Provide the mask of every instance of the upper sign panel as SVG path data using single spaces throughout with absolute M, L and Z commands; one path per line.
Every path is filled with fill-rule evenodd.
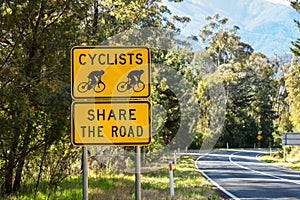
M 146 47 L 112 47 L 90 46 L 77 46 L 72 48 L 71 53 L 71 91 L 73 99 L 115 98 L 146 98 L 150 96 L 151 69 L 150 62 L 150 50 Z

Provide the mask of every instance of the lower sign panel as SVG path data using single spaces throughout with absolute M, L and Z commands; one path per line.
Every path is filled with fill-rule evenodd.
M 71 133 L 71 140 L 74 145 L 124 145 L 128 146 L 147 145 L 151 143 L 151 104 L 147 101 L 133 101 L 128 102 L 72 102 L 72 115 L 71 124 L 72 128 Z

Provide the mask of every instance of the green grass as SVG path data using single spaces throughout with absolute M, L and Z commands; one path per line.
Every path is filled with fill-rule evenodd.
M 299 170 L 300 170 L 300 161 L 298 156 L 288 156 L 285 162 L 281 155 L 280 157 L 278 152 L 273 152 L 272 156 L 268 155 L 270 154 L 265 154 L 260 156 L 259 159 L 260 160 L 264 162 L 271 163 L 278 166 L 292 169 Z
M 175 196 L 171 199 L 187 199 L 191 200 L 196 199 L 220 199 L 219 195 L 216 192 L 194 167 L 194 157 L 184 156 L 177 160 L 177 165 L 174 169 L 174 174 Z M 122 200 L 129 200 L 134 199 L 135 187 L 135 178 L 134 174 L 118 172 L 119 173 L 104 173 L 104 171 L 91 171 L 89 175 L 89 199 Z M 169 177 L 168 166 L 166 163 L 166 168 L 156 171 L 141 174 L 142 199 L 161 200 L 170 199 L 169 192 Z M 69 200 L 76 200 L 82 198 L 81 183 L 81 175 L 75 175 L 67 178 L 61 184 L 55 191 L 51 191 L 47 188 L 45 183 L 41 183 L 40 190 L 35 199 L 38 200 L 52 199 Z M 34 183 L 29 181 L 28 182 L 19 193 L 6 199 L 16 200 L 17 199 L 24 200 L 34 199 Z

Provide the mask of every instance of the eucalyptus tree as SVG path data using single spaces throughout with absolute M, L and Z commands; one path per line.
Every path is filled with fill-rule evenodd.
M 298 40 L 292 42 L 293 47 L 291 49 L 292 53 L 297 56 L 300 56 L 300 38 L 296 39 Z M 292 0 L 294 1 L 290 1 L 292 2 L 290 3 L 293 8 L 299 13 L 300 11 L 300 4 L 299 0 Z M 299 20 L 295 19 L 294 20 L 294 21 L 299 30 L 300 30 L 300 24 Z
M 220 80 L 223 80 L 223 84 L 226 91 L 227 100 L 227 104 L 224 128 L 220 139 L 218 145 L 224 147 L 227 142 L 232 146 L 237 147 L 249 147 L 256 143 L 258 134 L 263 134 L 262 145 L 267 146 L 272 139 L 273 125 L 273 121 L 275 117 L 273 110 L 274 101 L 276 93 L 276 83 L 274 80 L 274 66 L 265 55 L 255 52 L 253 48 L 248 44 L 242 41 L 238 33 L 239 28 L 235 26 L 228 28 L 228 18 L 222 18 L 218 14 L 206 18 L 208 22 L 199 32 L 199 37 L 206 47 L 202 54 L 202 71 L 208 68 L 212 70 L 212 73 L 218 74 Z M 205 117 L 201 121 L 205 126 L 206 117 L 210 107 L 210 101 L 205 85 L 205 76 L 198 88 L 199 99 L 205 100 L 200 105 Z
M 300 129 L 300 122 L 299 117 L 300 105 L 299 103 L 300 93 L 299 89 L 300 83 L 299 79 L 300 75 L 300 66 L 299 62 L 300 50 L 300 40 L 299 37 L 296 41 L 292 42 L 292 46 L 291 50 L 294 58 L 290 68 L 286 76 L 285 83 L 286 81 L 286 89 L 288 94 L 287 99 L 286 99 L 289 105 L 289 111 L 290 115 L 289 118 L 293 126 L 293 131 L 299 131 Z M 297 0 L 291 1 L 291 5 L 299 14 L 300 10 L 300 2 Z M 296 18 L 295 20 L 296 26 L 297 26 L 300 31 L 300 23 Z

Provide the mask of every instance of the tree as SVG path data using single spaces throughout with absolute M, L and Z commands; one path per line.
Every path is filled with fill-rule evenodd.
M 69 143 L 70 111 L 69 107 L 71 102 L 69 86 L 69 50 L 76 45 L 97 45 L 106 40 L 113 35 L 132 28 L 139 28 L 148 26 L 167 27 L 175 28 L 174 24 L 168 21 L 165 14 L 169 13 L 168 7 L 158 4 L 158 0 L 150 1 L 134 0 L 136 1 L 120 0 L 115 1 L 107 0 L 83 0 L 73 1 L 69 0 L 53 1 L 40 0 L 11 1 L 5 0 L 0 5 L 0 21 L 1 27 L 0 38 L 0 93 L 1 97 L 0 102 L 0 151 L 1 158 L 0 162 L 1 192 L 5 194 L 10 194 L 20 188 L 24 170 L 29 174 L 28 178 L 34 178 L 36 182 L 36 192 L 40 180 L 48 166 L 51 170 L 51 174 L 49 182 L 53 185 L 64 177 L 70 165 L 78 155 L 78 150 Z M 176 20 L 188 20 L 183 17 Z M 49 158 L 48 163 L 44 158 Z M 26 169 L 27 165 L 32 167 Z
M 292 42 L 293 48 L 292 46 L 291 50 L 295 57 L 291 67 L 290 68 L 286 76 L 286 89 L 288 93 L 287 100 L 287 101 L 289 105 L 290 116 L 290 120 L 292 123 L 294 132 L 295 131 L 299 131 L 300 129 L 299 113 L 300 107 L 299 101 L 300 95 L 299 87 L 300 85 L 299 76 L 300 78 L 300 66 L 298 60 L 298 56 L 300 56 L 300 39 L 295 40 L 297 41 Z M 300 11 L 300 2 L 297 0 L 291 2 L 291 6 L 299 13 Z M 298 20 L 294 20 L 299 30 L 300 30 L 300 23 Z
M 176 146 L 180 147 L 189 146 L 189 144 L 184 141 L 188 141 L 188 137 L 192 137 L 196 132 L 196 121 L 193 117 L 198 115 L 197 110 L 194 109 L 197 104 L 193 83 L 195 78 L 194 70 L 190 65 L 191 61 L 190 52 L 183 49 L 176 50 L 173 49 L 169 50 L 165 50 L 156 52 L 160 55 L 152 56 L 156 59 L 152 62 L 163 64 L 163 67 L 155 68 L 154 77 L 155 82 L 152 100 L 154 104 L 161 104 L 167 112 L 164 120 L 165 124 L 163 128 L 156 136 L 163 139 L 165 145 L 169 144 L 175 148 Z M 182 138 L 180 143 L 177 138 L 177 143 L 173 141 L 174 137 L 177 136 L 179 131 L 183 131 L 186 133 L 182 133 L 187 138 Z
M 255 120 L 258 127 L 258 131 L 260 132 L 262 137 L 261 144 L 263 146 L 268 146 L 273 140 L 272 134 L 274 131 L 274 124 L 273 126 L 274 121 L 277 117 L 274 108 L 276 101 L 278 86 L 277 80 L 274 77 L 275 69 L 275 64 L 270 62 L 266 56 L 260 53 L 255 53 L 250 56 L 249 63 L 255 70 L 254 72 L 255 80 L 252 84 L 254 87 L 254 97 L 253 101 L 251 105 L 251 113 Z
M 69 31 L 80 25 L 75 19 L 80 7 L 77 2 L 71 5 L 69 1 L 62 1 L 58 2 L 54 1 L 6 1 L 1 4 L 1 40 L 0 47 L 1 51 L 0 55 L 1 59 L 0 70 L 0 92 L 3 98 L 1 98 L 1 124 L 9 124 L 5 127 L 1 127 L 1 150 L 3 154 L 1 166 L 1 170 L 3 193 L 9 194 L 20 189 L 24 166 L 28 161 L 43 152 L 47 153 L 52 145 L 66 137 L 68 128 L 70 95 L 65 95 L 69 93 L 65 83 L 68 81 L 68 70 L 66 67 L 68 60 L 65 49 L 69 49 L 71 45 L 76 39 L 76 32 Z M 53 97 L 60 98 L 61 102 L 49 100 Z M 57 97 L 62 93 L 64 96 Z M 62 34 L 57 35 L 58 31 Z M 71 12 L 71 9 L 76 12 Z
M 299 37 L 296 41 L 292 42 L 293 47 L 291 48 L 290 48 L 292 52 L 295 56 L 300 56 L 300 41 Z M 294 0 L 292 2 L 291 0 L 291 5 L 299 14 L 300 10 L 300 4 L 299 0 Z M 300 22 L 298 20 L 294 20 L 294 21 L 296 24 L 296 25 L 300 31 Z
M 262 145 L 267 146 L 272 137 L 273 127 L 273 121 L 275 117 L 273 110 L 273 106 L 276 93 L 276 83 L 274 80 L 274 67 L 265 55 L 254 52 L 251 46 L 243 42 L 237 34 L 238 27 L 234 26 L 230 29 L 226 27 L 228 18 L 221 18 L 217 13 L 215 16 L 206 18 L 209 22 L 199 31 L 199 37 L 208 45 L 202 55 L 202 66 L 200 70 L 204 68 L 208 68 L 214 72 L 218 72 L 219 76 L 223 79 L 223 84 L 227 97 L 225 123 L 223 133 L 217 145 L 224 147 L 228 141 L 231 147 L 251 147 L 257 140 L 256 138 L 258 133 L 263 133 L 263 138 Z M 208 94 L 201 92 L 199 99 L 206 100 L 206 103 L 202 101 L 200 109 L 207 113 L 209 110 L 209 97 L 204 97 Z M 200 84 L 197 91 L 205 91 L 205 84 Z M 204 120 L 199 121 L 205 122 L 207 114 L 204 114 Z
M 300 83 L 300 65 L 298 64 L 294 64 L 292 68 L 290 68 L 290 70 L 286 76 L 286 87 L 288 94 L 287 99 L 286 99 L 289 105 L 290 120 L 292 123 L 293 127 L 293 131 L 299 131 L 300 129 L 300 122 L 299 117 L 300 117 L 299 113 L 300 107 L 299 101 L 300 95 L 300 91 L 299 87 Z
M 171 14 L 170 10 L 165 6 L 159 4 L 160 0 L 132 0 L 134 1 L 126 0 L 101 0 L 103 1 L 95 0 L 84 0 L 81 5 L 83 9 L 81 21 L 83 27 L 80 32 L 80 42 L 84 44 L 97 45 L 103 41 L 107 42 L 107 39 L 113 36 L 129 30 L 137 28 L 152 27 L 167 28 L 177 30 L 174 23 L 178 22 L 184 23 L 189 21 L 190 19 L 186 17 L 181 17 L 174 15 L 170 19 L 166 16 Z M 170 21 L 173 20 L 174 24 Z
M 214 80 L 214 82 L 223 80 L 223 85 L 225 89 L 225 96 L 227 97 L 226 104 L 227 109 L 223 133 L 218 143 L 219 146 L 224 146 L 230 137 L 230 141 L 242 141 L 240 140 L 235 140 L 236 137 L 240 137 L 240 127 L 244 127 L 246 125 L 240 125 L 241 122 L 245 123 L 246 122 L 243 116 L 245 112 L 243 108 L 248 106 L 247 105 L 240 102 L 245 99 L 246 89 L 244 93 L 243 90 L 247 87 L 243 87 L 245 78 L 240 76 L 244 67 L 244 63 L 247 58 L 251 54 L 253 50 L 250 45 L 242 42 L 237 34 L 238 27 L 234 26 L 231 28 L 227 28 L 228 18 L 222 18 L 217 14 L 211 17 L 209 16 L 205 18 L 208 22 L 199 32 L 200 40 L 206 44 L 207 46 L 199 58 L 201 58 L 199 71 L 209 73 L 205 76 L 216 73 L 220 77 Z M 205 131 L 212 121 L 208 118 L 211 107 L 210 97 L 204 97 L 209 94 L 207 84 L 208 84 L 204 77 L 204 83 L 198 85 L 198 92 L 200 101 L 200 110 L 203 110 L 202 115 L 202 123 L 207 124 L 200 130 Z M 199 91 L 208 91 L 204 93 Z M 215 84 L 210 82 L 210 85 Z M 231 144 L 236 146 L 238 144 Z M 207 89 L 203 88 L 204 85 Z
M 209 22 L 201 28 L 199 32 L 199 37 L 201 41 L 208 45 L 207 47 L 207 51 L 210 55 L 213 62 L 218 67 L 223 64 L 227 64 L 231 61 L 235 62 L 245 58 L 250 55 L 253 51 L 252 47 L 248 44 L 242 42 L 237 34 L 237 30 L 239 30 L 239 26 L 234 26 L 230 29 L 226 27 L 227 21 L 228 23 L 228 18 L 220 18 L 219 14 L 215 14 L 213 17 L 209 16 L 205 19 Z

